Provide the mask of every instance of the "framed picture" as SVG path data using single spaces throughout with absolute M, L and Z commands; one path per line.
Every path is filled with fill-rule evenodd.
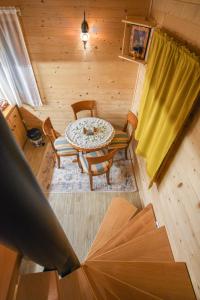
M 135 25 L 133 25 L 131 31 L 130 41 L 129 52 L 130 55 L 138 59 L 145 59 L 146 49 L 147 51 L 148 42 L 150 34 L 150 31 L 151 29 L 147 27 Z

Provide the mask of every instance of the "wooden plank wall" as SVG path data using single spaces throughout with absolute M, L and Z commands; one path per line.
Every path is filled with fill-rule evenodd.
M 135 170 L 138 179 L 140 177 L 139 188 L 141 197 L 145 205 L 152 201 L 156 212 L 156 216 L 160 224 L 165 224 L 167 229 L 174 255 L 176 260 L 181 261 L 186 261 L 195 290 L 198 299 L 200 299 L 200 107 L 197 107 L 190 125 L 170 167 L 167 172 L 159 188 L 154 185 L 152 189 L 148 189 L 148 180 L 143 159 L 138 156 L 139 167 Z M 179 1 L 174 1 L 154 0 L 152 14 L 156 19 L 159 24 L 187 41 L 200 49 L 200 6 L 186 3 L 179 3 Z M 146 68 L 142 66 L 139 73 L 133 106 L 134 111 L 138 111 L 138 104 L 141 92 L 141 88 Z
M 127 15 L 146 15 L 148 11 L 149 0 L 119 0 L 115 1 L 99 0 L 0 0 L 0 6 L 10 6 L 14 5 L 20 7 L 22 15 L 21 19 L 26 41 L 43 101 L 46 105 L 36 110 L 37 116 L 43 119 L 47 116 L 50 116 L 56 129 L 63 132 L 66 125 L 73 117 L 70 104 L 78 100 L 85 99 L 95 99 L 98 103 L 98 115 L 109 120 L 116 125 L 122 125 L 125 120 L 125 115 L 130 107 L 133 95 L 133 88 L 137 71 L 137 65 L 129 62 L 121 61 L 118 57 L 122 41 L 123 31 L 123 25 L 120 20 Z M 84 8 L 86 11 L 86 15 L 90 30 L 90 39 L 85 52 L 83 46 L 80 40 L 80 28 L 83 17 Z

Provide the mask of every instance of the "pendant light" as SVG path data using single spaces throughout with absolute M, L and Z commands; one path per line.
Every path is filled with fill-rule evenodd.
M 89 38 L 89 32 L 88 34 L 89 28 L 88 24 L 85 18 L 85 10 L 84 12 L 84 18 L 81 25 L 81 39 L 84 45 L 84 49 L 86 49 L 86 44 Z

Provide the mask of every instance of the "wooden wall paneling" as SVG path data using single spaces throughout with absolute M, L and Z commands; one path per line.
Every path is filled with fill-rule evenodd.
M 190 117 L 190 125 L 186 132 L 183 140 L 179 147 L 171 164 L 159 187 L 154 184 L 152 188 L 148 189 L 149 180 L 146 172 L 144 159 L 137 157 L 135 172 L 137 178 L 140 195 L 144 204 L 153 203 L 157 219 L 160 225 L 165 224 L 174 256 L 176 261 L 186 261 L 187 265 L 198 300 L 200 297 L 200 204 L 199 200 L 200 186 L 200 141 L 199 137 L 200 131 L 200 107 L 196 107 L 193 120 Z M 200 37 L 199 33 L 200 21 L 200 6 L 189 3 L 182 3 L 175 1 L 153 0 L 152 16 L 157 20 L 159 26 L 168 30 L 181 39 L 185 40 L 196 49 L 200 49 Z M 140 68 L 134 96 L 134 100 L 132 109 L 137 112 L 139 105 L 145 73 L 145 67 Z
M 50 115 L 55 128 L 63 134 L 67 122 L 73 119 L 73 115 L 70 106 L 73 102 L 83 99 L 96 99 L 100 117 L 110 120 L 114 125 L 119 124 L 123 125 L 127 112 L 131 105 L 134 84 L 137 72 L 138 65 L 119 60 L 118 56 L 120 51 L 123 34 L 123 25 L 120 21 L 127 15 L 132 15 L 145 16 L 148 12 L 150 0 L 133 1 L 129 0 L 110 1 L 100 0 L 95 1 L 89 0 L 56 0 L 0 0 L 0 6 L 11 6 L 15 5 L 21 8 L 21 21 L 29 53 L 40 91 L 45 106 L 32 110 L 30 107 L 30 112 L 35 112 L 39 118 L 44 119 Z M 80 38 L 80 28 L 83 17 L 84 8 L 86 11 L 86 16 L 90 29 L 90 38 L 85 52 Z
M 163 27 L 172 32 L 178 36 L 182 39 L 187 41 L 188 43 L 200 48 L 199 41 L 199 33 L 200 19 L 199 14 L 200 6 L 190 3 L 184 3 L 176 1 L 169 0 L 167 5 L 165 0 L 154 0 L 152 8 L 152 14 L 156 19 L 160 27 Z

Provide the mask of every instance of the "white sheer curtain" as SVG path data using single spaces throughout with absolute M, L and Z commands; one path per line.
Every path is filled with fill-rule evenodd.
M 18 104 L 16 105 L 20 106 L 24 103 L 35 107 L 42 105 L 41 99 L 38 90 L 34 75 L 28 53 L 26 47 L 21 28 L 18 18 L 16 8 L 0 8 L 0 100 L 7 100 L 9 104 L 13 105 Z

